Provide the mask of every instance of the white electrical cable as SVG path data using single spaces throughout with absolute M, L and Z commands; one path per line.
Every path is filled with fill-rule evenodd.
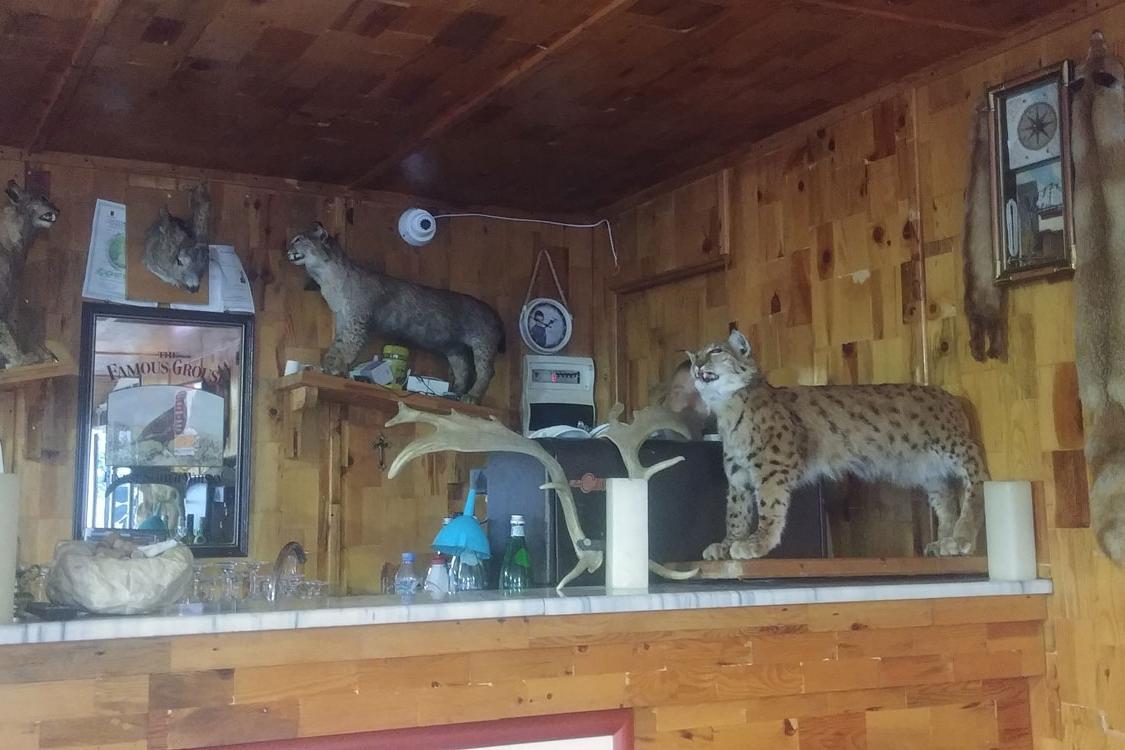
M 513 222 L 545 224 L 573 228 L 594 228 L 605 225 L 615 268 L 619 268 L 618 257 L 615 247 L 611 224 L 608 219 L 603 219 L 593 223 L 571 223 L 548 220 L 510 217 L 481 213 L 449 213 L 433 215 L 433 218 L 458 218 L 462 217 L 487 218 Z

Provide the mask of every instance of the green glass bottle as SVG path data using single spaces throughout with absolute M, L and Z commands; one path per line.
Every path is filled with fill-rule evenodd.
M 523 591 L 531 587 L 531 560 L 526 543 L 525 532 L 525 520 L 523 516 L 517 514 L 510 517 L 511 529 L 510 536 L 506 548 L 500 574 L 500 590 L 507 592 L 516 592 Z

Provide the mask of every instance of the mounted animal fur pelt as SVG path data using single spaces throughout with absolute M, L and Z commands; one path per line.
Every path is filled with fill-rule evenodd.
M 142 262 L 145 267 L 164 282 L 193 293 L 198 290 L 208 270 L 210 231 L 211 200 L 205 186 L 199 184 L 191 192 L 191 216 L 186 220 L 171 215 L 165 205 L 161 207 L 158 218 L 150 227 L 145 235 Z
M 1074 185 L 1075 232 L 1079 251 L 1076 255 L 1076 359 L 1080 396 L 1087 418 L 1087 435 L 1085 454 L 1094 477 L 1090 499 L 1093 528 L 1103 552 L 1120 564 L 1125 564 L 1125 88 L 1125 68 L 1108 50 L 1103 34 L 1093 32 L 1087 57 L 1077 71 L 1072 87 L 1072 152 L 1075 176 Z
M 988 358 L 1001 358 L 1005 355 L 1007 332 L 1006 289 L 994 282 L 994 268 L 989 143 L 989 124 L 990 114 L 986 98 L 977 104 L 973 113 L 970 137 L 970 171 L 968 187 L 965 193 L 965 217 L 962 239 L 964 266 L 965 309 L 969 326 L 971 355 L 978 361 L 984 362 Z
M 44 196 L 32 194 L 22 189 L 13 181 L 8 181 L 5 193 L 7 200 L 0 209 L 0 358 L 7 367 L 50 361 L 53 357 L 44 346 L 26 348 L 13 328 L 13 314 L 16 301 L 20 293 L 24 267 L 29 249 L 39 235 L 54 225 L 59 215 L 59 209 Z
M 466 402 L 477 403 L 485 392 L 494 373 L 494 359 L 505 347 L 503 324 L 495 310 L 480 300 L 465 294 L 425 286 L 371 271 L 349 261 L 337 240 L 318 222 L 313 228 L 292 238 L 288 244 L 288 260 L 304 269 L 317 283 L 334 316 L 335 339 L 323 359 L 323 370 L 340 375 L 348 371 L 372 336 L 379 334 L 393 340 L 442 354 L 447 358 L 452 373 L 452 391 Z

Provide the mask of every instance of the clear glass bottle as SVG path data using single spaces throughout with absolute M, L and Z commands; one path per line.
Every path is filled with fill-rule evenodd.
M 457 592 L 482 590 L 485 585 L 485 577 L 483 567 L 477 555 L 470 550 L 462 550 L 461 554 L 455 556 L 451 564 L 451 579 L 452 589 Z
M 506 547 L 500 574 L 500 590 L 507 592 L 517 592 L 525 590 L 531 586 L 531 561 L 526 542 L 525 521 L 524 516 L 516 514 L 510 517 L 511 528 L 510 536 Z
M 414 554 L 410 552 L 402 552 L 401 564 L 395 575 L 395 593 L 402 596 L 413 596 L 418 589 L 420 581 L 414 568 Z
M 198 527 L 196 531 L 193 543 L 197 545 L 204 545 L 207 541 L 205 533 L 207 518 L 205 517 L 200 517 Z

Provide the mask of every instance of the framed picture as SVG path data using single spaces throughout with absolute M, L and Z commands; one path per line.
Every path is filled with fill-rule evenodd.
M 112 533 L 148 542 L 173 538 L 191 546 L 194 556 L 246 556 L 248 549 L 253 351 L 253 318 L 249 315 L 87 303 L 83 305 L 74 526 L 75 538 L 96 539 Z
M 571 314 L 565 305 L 557 300 L 549 298 L 537 298 L 531 300 L 523 307 L 519 321 L 521 337 L 530 350 L 539 354 L 554 354 L 565 348 L 571 338 L 573 322 Z
M 1074 242 L 1071 188 L 1071 160 L 1067 88 L 1072 76 L 1072 66 L 1069 60 L 990 89 L 988 95 L 990 115 L 990 144 L 995 272 L 997 282 L 1012 282 L 1074 269 Z

